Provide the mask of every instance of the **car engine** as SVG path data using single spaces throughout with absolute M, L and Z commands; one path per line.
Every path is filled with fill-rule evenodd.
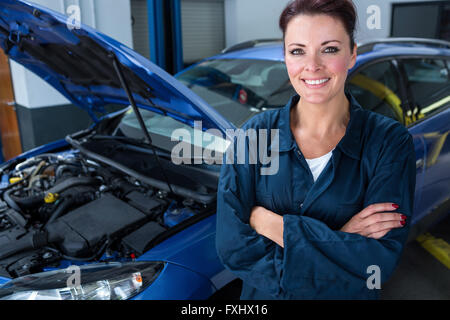
M 212 211 L 210 206 L 186 197 L 174 197 L 167 192 L 145 183 L 112 167 L 91 159 L 75 149 L 59 153 L 43 154 L 24 160 L 14 162 L 0 169 L 0 250 L 0 275 L 13 278 L 59 266 L 63 260 L 78 261 L 100 261 L 131 259 L 141 255 L 178 229 L 185 227 L 188 221 L 197 219 Z

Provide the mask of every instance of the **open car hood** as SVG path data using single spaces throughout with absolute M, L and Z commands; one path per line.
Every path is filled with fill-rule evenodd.
M 83 24 L 78 28 L 68 27 L 68 17 L 44 7 L 21 0 L 0 0 L 0 46 L 10 58 L 37 74 L 60 92 L 74 104 L 87 110 L 96 122 L 95 112 L 104 112 L 104 106 L 108 104 L 129 104 L 126 93 L 122 88 L 111 58 L 111 54 L 115 55 L 121 64 L 124 75 L 138 107 L 166 114 L 191 126 L 195 120 L 201 120 L 203 128 L 217 128 L 224 132 L 228 128 L 233 128 L 232 124 L 225 119 L 203 100 L 173 77 L 141 55 L 117 41 Z

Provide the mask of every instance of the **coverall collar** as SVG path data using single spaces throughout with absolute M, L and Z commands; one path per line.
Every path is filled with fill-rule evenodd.
M 347 155 L 359 161 L 362 147 L 361 138 L 361 124 L 362 108 L 356 100 L 350 93 L 346 92 L 346 96 L 350 103 L 350 119 L 348 125 L 347 125 L 345 134 L 336 147 L 338 148 Z M 289 151 L 297 146 L 290 127 L 290 109 L 297 104 L 300 98 L 300 95 L 294 95 L 287 104 L 281 111 L 280 118 L 279 134 L 280 137 L 279 152 Z

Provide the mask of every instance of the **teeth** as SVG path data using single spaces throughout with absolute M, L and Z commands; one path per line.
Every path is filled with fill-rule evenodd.
M 329 79 L 328 77 L 327 79 L 315 80 L 305 80 L 306 83 L 310 85 L 316 85 L 324 83 L 328 81 Z

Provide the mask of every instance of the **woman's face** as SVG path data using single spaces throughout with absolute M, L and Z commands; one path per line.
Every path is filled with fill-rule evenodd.
M 321 104 L 328 102 L 339 94 L 343 94 L 348 70 L 354 66 L 356 59 L 356 45 L 353 54 L 350 48 L 350 39 L 341 21 L 327 15 L 301 15 L 295 17 L 289 22 L 285 34 L 285 60 L 290 80 L 297 93 L 305 100 L 310 103 Z

